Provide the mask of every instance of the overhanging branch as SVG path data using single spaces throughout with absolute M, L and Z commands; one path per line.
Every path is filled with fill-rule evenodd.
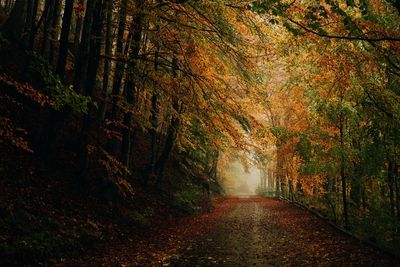
M 400 42 L 400 38 L 398 38 L 386 36 L 375 38 L 371 38 L 364 36 L 346 36 L 332 35 L 319 32 L 309 28 L 294 20 L 290 18 L 288 18 L 288 20 L 302 29 L 307 32 L 314 34 L 318 36 L 323 37 L 334 39 L 356 40 L 363 41 L 374 42 L 391 41 Z

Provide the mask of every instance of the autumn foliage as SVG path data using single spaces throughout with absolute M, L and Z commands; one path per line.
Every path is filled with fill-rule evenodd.
M 243 1 L 69 0 L 61 1 L 39 0 L 0 0 L 2 18 L 0 41 L 1 70 L 0 145 L 2 160 L 0 174 L 10 178 L 10 170 L 16 170 L 16 177 L 41 175 L 48 177 L 54 166 L 58 166 L 60 183 L 111 204 L 119 203 L 137 209 L 138 200 L 154 194 L 177 210 L 195 213 L 210 208 L 210 196 L 222 194 L 221 180 L 224 170 L 224 160 L 241 160 L 245 166 L 255 165 L 263 171 L 259 192 L 275 197 L 283 197 L 313 206 L 338 225 L 379 244 L 399 250 L 400 238 L 397 234 L 400 216 L 399 117 L 400 112 L 399 7 L 398 2 L 371 0 L 347 1 L 295 1 L 277 0 Z M 134 221 L 147 221 L 143 216 L 127 212 Z M 11 204 L 3 209 L 11 212 Z

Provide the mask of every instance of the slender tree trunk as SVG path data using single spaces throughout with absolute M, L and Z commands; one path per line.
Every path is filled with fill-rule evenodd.
M 393 168 L 393 177 L 395 186 L 396 194 L 396 206 L 397 216 L 399 220 L 400 218 L 400 188 L 398 178 L 398 164 L 395 162 L 394 161 Z
M 25 0 L 16 0 L 16 1 L 10 15 L 1 30 L 2 33 L 4 37 L 5 37 L 14 43 L 17 44 L 23 36 L 24 31 L 27 18 L 28 8 L 28 2 Z
M 400 15 L 400 0 L 395 0 L 394 5 Z
M 119 59 L 116 64 L 114 78 L 113 82 L 112 95 L 113 99 L 112 103 L 111 120 L 115 119 L 117 115 L 118 98 L 120 94 L 121 88 L 122 78 L 124 73 L 124 69 L 125 63 L 123 62 L 124 40 L 124 35 L 126 26 L 127 8 L 127 0 L 121 0 L 119 15 L 118 29 L 116 47 L 116 57 Z
M 65 6 L 61 32 L 60 43 L 59 55 L 57 65 L 56 72 L 59 76 L 62 81 L 64 78 L 64 74 L 67 61 L 68 52 L 69 38 L 73 8 L 74 4 L 74 0 L 65 0 Z
M 86 69 L 87 76 L 85 82 L 85 95 L 90 96 L 94 96 L 94 90 L 99 66 L 101 49 L 103 37 L 103 21 L 102 17 L 104 4 L 104 2 L 108 0 L 96 0 L 93 12 L 91 35 L 90 33 L 89 38 L 89 51 L 88 56 L 87 63 L 85 62 L 87 70 Z
M 32 19 L 30 24 L 29 35 L 28 47 L 28 51 L 32 51 L 34 47 L 34 43 L 36 35 L 37 32 L 36 27 L 40 26 L 43 17 L 39 19 L 38 24 L 37 26 L 36 23 L 36 19 L 38 11 L 39 1 L 40 0 L 35 0 L 32 11 Z M 46 12 L 46 10 L 42 11 L 45 12 Z M 29 64 L 26 65 L 29 66 Z
M 29 34 L 33 20 L 34 20 L 33 15 L 34 2 L 30 0 L 28 1 L 27 2 L 27 10 L 26 19 L 23 37 L 22 40 L 21 40 L 24 47 L 26 49 L 29 43 Z
M 155 166 L 157 178 L 156 185 L 158 185 L 162 179 L 163 172 L 167 161 L 172 150 L 175 142 L 178 131 L 180 124 L 180 120 L 177 118 L 173 118 L 170 125 L 168 129 L 165 146 L 164 147 L 158 160 Z M 178 105 L 176 102 L 174 105 L 176 109 Z
M 33 51 L 34 47 L 35 37 L 36 37 L 37 29 L 36 27 L 39 27 L 41 22 L 42 22 L 43 14 L 42 16 L 39 20 L 37 26 L 36 23 L 36 19 L 38 10 L 39 0 L 35 0 L 31 11 L 32 14 L 28 32 L 29 32 L 29 36 L 27 44 L 27 51 Z M 30 68 L 32 58 L 32 54 L 30 53 L 29 52 L 26 58 L 25 71 L 26 74 L 30 73 L 29 72 L 29 66 Z M 46 13 L 46 10 L 42 11 Z
M 293 201 L 294 199 L 294 191 L 293 182 L 290 178 L 288 181 L 289 200 Z
M 109 93 L 109 86 L 110 76 L 111 62 L 112 61 L 105 57 L 104 61 L 103 84 L 103 90 L 104 100 L 101 106 L 100 114 L 101 120 L 104 120 L 106 115 L 107 105 L 108 107 Z M 107 4 L 106 11 L 107 9 L 106 18 L 107 21 L 106 26 L 105 49 L 105 53 L 107 57 L 113 56 L 112 55 L 112 47 L 113 39 L 112 30 L 113 8 L 113 1 L 109 0 L 111 1 L 107 1 L 106 6 Z
M 180 124 L 180 119 L 176 115 L 172 115 L 171 123 L 168 129 L 167 133 L 166 142 L 164 147 L 158 160 L 155 165 L 156 180 L 155 184 L 157 188 L 159 186 L 163 176 L 163 172 L 167 161 L 173 148 L 177 135 Z M 175 53 L 172 60 L 172 72 L 173 78 L 177 76 L 178 63 Z M 179 103 L 178 99 L 173 99 L 173 108 L 178 114 L 181 113 L 181 107 Z
M 341 155 L 340 162 L 340 172 L 342 187 L 342 194 L 343 208 L 343 212 L 345 227 L 348 228 L 349 226 L 348 208 L 347 195 L 347 183 L 345 174 L 345 170 L 344 143 L 344 129 L 343 114 L 341 114 L 340 117 L 340 123 L 339 127 L 340 135 Z
M 87 2 L 86 11 L 83 28 L 82 35 L 79 52 L 75 67 L 75 71 L 74 86 L 78 92 L 86 91 L 89 89 L 84 89 L 83 87 L 86 83 L 88 75 L 88 70 L 90 55 L 90 48 L 91 34 L 95 7 L 98 0 L 88 0 Z
M 133 19 L 134 27 L 132 45 L 131 57 L 130 61 L 129 68 L 133 72 L 127 80 L 125 89 L 125 94 L 127 103 L 132 107 L 133 107 L 136 101 L 135 100 L 134 93 L 137 88 L 136 79 L 135 74 L 137 74 L 137 59 L 139 52 L 141 48 L 142 36 L 142 31 L 144 15 L 142 9 L 144 1 L 140 0 L 136 2 L 136 7 L 137 13 Z M 123 131 L 122 147 L 121 154 L 121 159 L 125 166 L 129 167 L 130 157 L 131 153 L 132 131 L 131 126 L 132 116 L 132 112 L 125 112 L 123 122 L 126 127 Z
M 84 12 L 79 12 L 77 15 L 76 26 L 75 24 L 74 41 L 74 56 L 77 58 L 79 54 L 79 49 L 81 38 L 83 23 L 84 15 L 81 14 Z M 84 9 L 85 4 L 85 0 L 79 0 L 77 8 L 80 9 Z
M 158 136 L 157 132 L 158 122 L 158 112 L 159 114 L 158 105 L 158 99 L 156 89 L 155 90 L 156 86 L 154 83 L 153 95 L 151 100 L 152 104 L 152 113 L 151 120 L 152 128 L 150 132 L 151 132 L 151 161 L 150 166 L 151 170 L 150 171 L 151 175 L 155 175 L 155 166 L 158 154 Z M 155 52 L 154 65 L 154 71 L 157 72 L 158 70 L 159 51 L 159 47 L 157 47 Z
M 282 149 L 282 144 L 278 144 L 277 147 L 277 173 L 276 177 L 277 177 L 276 185 L 277 187 L 276 196 L 279 197 L 283 196 L 284 192 L 284 177 L 283 173 L 284 165 L 284 159 Z
M 45 5 L 45 9 L 44 9 L 46 13 L 44 15 L 43 35 L 41 51 L 42 56 L 47 59 L 49 58 L 49 43 L 48 38 L 49 40 L 49 34 L 51 27 L 51 14 L 53 13 L 54 7 L 54 1 L 50 0 L 46 1 Z
M 367 202 L 366 195 L 366 191 L 365 186 L 366 186 L 365 184 L 362 188 L 361 193 L 361 204 L 362 204 L 361 206 L 363 210 L 366 210 L 367 206 L 366 204 Z
M 390 210 L 393 217 L 395 216 L 395 202 L 394 189 L 393 170 L 393 164 L 391 160 L 388 161 L 387 174 L 387 179 L 389 190 L 389 198 Z
M 153 93 L 151 101 L 152 103 L 152 113 L 151 120 L 152 128 L 150 132 L 151 132 L 151 174 L 154 175 L 155 169 L 155 165 L 157 157 L 158 152 L 157 154 L 158 137 L 157 133 L 158 121 L 157 117 L 158 115 L 158 106 L 157 101 L 158 103 L 157 96 L 157 92 L 153 88 Z
M 280 191 L 280 185 L 279 176 L 280 178 L 279 174 L 276 175 L 275 186 L 275 197 L 280 197 L 281 192 Z
M 56 57 L 56 49 L 57 41 L 59 33 L 59 26 L 61 10 L 61 1 L 53 1 L 54 3 L 52 18 L 51 37 L 50 44 L 49 57 L 49 61 L 50 63 L 54 68 L 55 64 L 54 60 Z
M 6 3 L 6 9 L 8 13 L 12 11 L 13 5 L 13 0 L 7 0 Z
M 115 55 L 118 60 L 117 61 L 115 67 L 113 80 L 112 93 L 112 105 L 111 109 L 110 120 L 113 121 L 117 119 L 118 108 L 119 98 L 121 91 L 122 78 L 124 74 L 125 70 L 125 61 L 124 63 L 125 55 L 129 54 L 128 44 L 130 41 L 130 37 L 129 35 L 124 49 L 124 35 L 126 26 L 127 12 L 127 8 L 128 0 L 121 0 L 120 4 L 119 13 L 118 30 L 116 44 L 116 50 Z M 112 154 L 114 154 L 116 149 L 117 143 L 115 139 L 110 139 L 107 145 L 108 151 Z M 131 35 L 131 30 L 128 34 Z
M 92 1 L 88 0 L 87 14 L 92 13 L 91 18 L 85 17 L 85 24 L 83 32 L 81 47 L 82 45 L 85 49 L 83 57 L 81 63 L 83 64 L 81 68 L 87 77 L 81 77 L 81 85 L 84 85 L 84 95 L 89 96 L 93 96 L 98 69 L 100 58 L 101 45 L 102 27 L 102 20 L 103 0 Z M 83 156 L 82 167 L 79 176 L 85 180 L 88 180 L 88 174 L 90 159 L 88 146 L 90 141 L 89 136 L 89 132 L 93 119 L 91 116 L 93 107 L 90 106 L 87 114 L 84 116 L 82 132 L 83 133 L 82 140 L 82 148 Z M 89 6 L 89 4 L 93 4 L 93 6 Z M 93 36 L 93 39 L 88 37 Z

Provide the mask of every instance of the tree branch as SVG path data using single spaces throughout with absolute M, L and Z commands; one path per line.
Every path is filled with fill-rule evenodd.
M 375 38 L 371 38 L 363 36 L 345 36 L 333 35 L 321 33 L 309 28 L 294 20 L 290 18 L 288 18 L 288 20 L 299 27 L 307 32 L 323 37 L 334 39 L 356 40 L 374 42 L 391 41 L 400 42 L 400 38 L 390 37 L 386 36 Z

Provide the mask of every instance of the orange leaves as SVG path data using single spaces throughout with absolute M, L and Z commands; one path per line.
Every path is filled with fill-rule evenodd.
M 25 136 L 27 133 L 25 129 L 15 127 L 10 119 L 5 117 L 0 117 L 0 144 L 6 143 L 16 147 L 27 152 L 32 152 L 34 151 L 29 148 L 28 143 L 22 136 Z
M 84 5 L 77 3 L 76 3 L 74 7 L 74 12 L 77 17 L 81 17 L 81 18 L 83 17 L 85 13 L 85 9 Z
M 53 103 L 49 97 L 41 93 L 36 90 L 30 85 L 27 83 L 23 83 L 16 81 L 13 79 L 4 74 L 0 74 L 0 82 L 1 82 L 12 88 L 16 90 L 17 93 L 22 95 L 27 98 L 37 103 L 41 106 L 44 107 L 48 105 L 49 106 L 53 105 Z

